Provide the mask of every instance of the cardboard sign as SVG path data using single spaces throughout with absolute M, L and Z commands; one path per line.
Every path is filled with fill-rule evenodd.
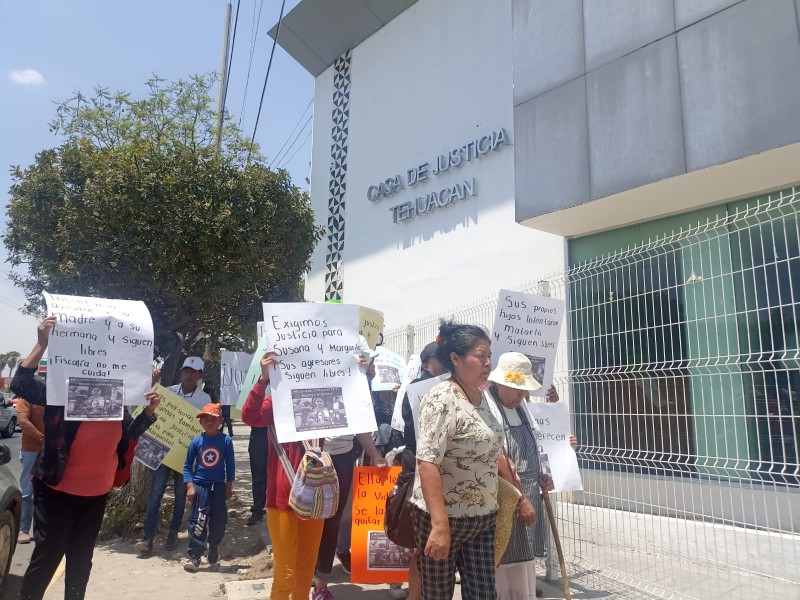
M 376 349 L 378 343 L 382 341 L 382 336 L 384 325 L 384 315 L 379 311 L 365 307 L 359 305 L 358 310 L 359 334 L 365 338 L 369 346 L 372 350 Z
M 236 404 L 236 408 L 240 412 L 250 391 L 261 375 L 260 361 L 263 355 L 267 351 L 268 343 L 265 334 L 264 322 L 258 322 L 257 327 L 257 333 L 258 345 L 256 351 L 253 355 L 239 394 Z M 272 393 L 268 387 L 266 395 L 268 396 Z
M 381 346 L 377 350 L 377 355 L 373 362 L 375 370 L 375 375 L 371 383 L 372 391 L 391 391 L 397 386 L 401 385 L 406 376 L 406 362 L 401 356 Z
M 270 369 L 270 381 L 277 438 L 280 443 L 376 431 L 377 427 L 366 373 L 359 364 L 359 359 L 358 306 L 338 304 L 278 303 L 264 305 L 265 324 L 268 347 L 276 351 L 278 365 Z
M 493 367 L 496 367 L 498 358 L 505 352 L 519 352 L 526 355 L 531 361 L 534 378 L 542 385 L 541 389 L 531 393 L 532 396 L 544 396 L 552 384 L 556 355 L 565 313 L 565 301 L 547 297 L 500 289 L 492 337 Z
M 160 402 L 155 412 L 157 419 L 147 430 L 146 435 L 156 442 L 147 440 L 142 452 L 146 451 L 146 455 L 136 457 L 146 466 L 155 469 L 162 463 L 174 470 L 182 473 L 189 445 L 203 430 L 197 418 L 198 409 L 163 386 L 157 385 L 152 388 L 159 396 Z M 163 456 L 160 463 L 155 457 L 159 456 L 158 445 L 169 449 Z M 138 451 L 138 444 L 134 454 Z
M 396 583 L 408 581 L 408 567 L 413 555 L 412 550 L 398 546 L 389 540 L 384 530 L 384 513 L 388 496 L 392 490 L 402 469 L 398 467 L 383 469 L 376 467 L 356 467 L 354 471 L 352 511 L 351 556 L 351 571 L 350 582 L 355 583 Z
M 566 402 L 547 403 L 539 402 L 529 402 L 523 404 L 531 420 L 535 422 L 534 433 L 538 443 L 541 462 L 546 473 L 545 465 L 549 463 L 550 473 L 553 478 L 556 492 L 579 491 L 583 489 L 576 454 L 569 443 L 570 429 L 569 411 Z
M 56 316 L 57 322 L 50 335 L 48 349 L 47 404 L 65 406 L 65 420 L 121 420 L 123 405 L 142 405 L 146 403 L 144 395 L 152 385 L 153 351 L 153 325 L 148 309 L 143 302 L 50 294 L 44 292 L 48 314 Z
M 244 387 L 248 371 L 253 359 L 254 355 L 243 352 L 235 352 L 221 351 L 220 376 L 220 404 L 225 405 L 231 405 L 235 406 Z

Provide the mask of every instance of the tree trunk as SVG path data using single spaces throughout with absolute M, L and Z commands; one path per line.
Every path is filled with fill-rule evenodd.
M 119 501 L 130 507 L 135 511 L 144 515 L 148 496 L 150 491 L 152 477 L 151 470 L 146 467 L 136 460 L 134 460 L 131 466 L 130 475 L 130 480 L 127 485 L 120 490 L 119 497 Z

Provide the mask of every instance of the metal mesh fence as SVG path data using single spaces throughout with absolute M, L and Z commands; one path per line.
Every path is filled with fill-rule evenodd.
M 556 365 L 556 385 L 562 399 L 570 403 L 585 491 L 560 495 L 556 514 L 574 591 L 584 597 L 733 598 L 800 597 L 800 469 L 798 455 L 800 352 L 798 345 L 800 302 L 800 191 L 792 189 L 752 202 L 745 208 L 672 235 L 582 264 L 559 276 L 541 277 L 516 289 L 566 299 L 568 329 Z M 492 329 L 497 297 L 491 297 L 388 331 L 384 343 L 399 354 L 412 354 L 434 339 L 442 316 Z

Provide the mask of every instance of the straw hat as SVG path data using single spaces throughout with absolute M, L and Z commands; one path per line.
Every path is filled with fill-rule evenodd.
M 541 388 L 541 384 L 532 376 L 532 368 L 530 360 L 524 354 L 516 352 L 506 352 L 500 356 L 497 366 L 490 374 L 488 379 L 493 382 L 505 386 L 521 390 L 535 391 Z
M 510 539 L 516 510 L 522 495 L 520 491 L 513 485 L 504 479 L 498 476 L 497 500 L 498 506 L 494 544 L 494 551 L 495 567 L 499 565 Z

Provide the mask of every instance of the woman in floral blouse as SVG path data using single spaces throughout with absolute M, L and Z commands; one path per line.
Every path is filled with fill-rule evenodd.
M 489 335 L 479 327 L 443 321 L 440 325 L 436 358 L 452 375 L 450 379 L 435 386 L 422 400 L 419 413 L 419 431 L 417 443 L 417 467 L 412 498 L 412 519 L 418 551 L 418 564 L 422 581 L 422 597 L 426 600 L 453 598 L 456 568 L 461 574 L 462 597 L 471 600 L 495 599 L 494 536 L 497 507 L 498 464 L 503 443 L 503 428 L 493 414 L 483 390 L 491 370 L 491 353 Z

